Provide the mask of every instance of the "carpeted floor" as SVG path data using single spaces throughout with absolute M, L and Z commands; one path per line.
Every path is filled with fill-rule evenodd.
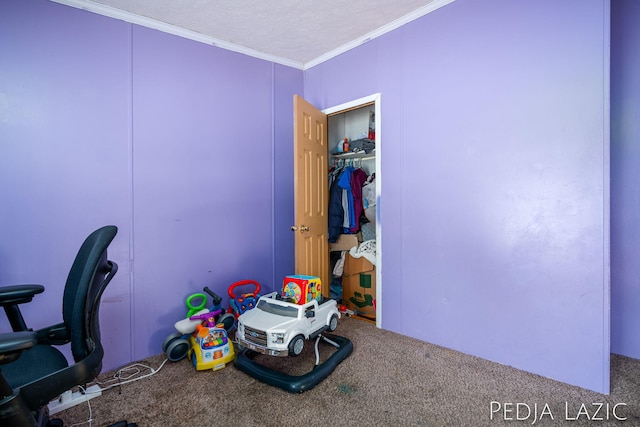
M 168 362 L 155 374 L 144 379 L 105 390 L 101 396 L 90 400 L 90 407 L 85 403 L 55 415 L 66 421 L 64 426 L 81 425 L 104 426 L 123 420 L 146 427 L 163 426 L 179 427 L 220 426 L 418 426 L 426 427 L 459 426 L 640 426 L 640 360 L 612 355 L 612 390 L 610 395 L 602 395 L 376 328 L 372 323 L 343 317 L 335 333 L 353 340 L 353 354 L 342 362 L 329 377 L 312 389 L 300 394 L 292 394 L 260 382 L 231 366 L 218 371 L 196 372 L 189 361 Z M 296 358 L 259 356 L 262 363 L 293 375 L 305 373 L 313 368 L 315 357 L 312 342 L 307 342 L 304 353 Z M 335 350 L 329 344 L 320 344 L 320 360 L 325 360 Z M 165 359 L 164 354 L 142 361 L 157 369 Z M 112 372 L 101 375 L 100 380 L 105 382 L 114 377 Z

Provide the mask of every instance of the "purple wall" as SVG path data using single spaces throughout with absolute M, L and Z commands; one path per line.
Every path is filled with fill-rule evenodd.
M 607 126 L 609 17 L 607 0 L 514 2 L 509 0 L 482 2 L 459 0 L 420 19 L 305 72 L 305 97 L 321 109 L 374 93 L 381 92 L 382 154 L 380 218 L 383 229 L 382 246 L 383 328 L 600 392 L 609 391 L 608 208 L 608 130 Z
M 128 349 L 131 333 L 128 320 L 130 296 L 128 270 L 130 223 L 129 133 L 130 107 L 130 28 L 124 23 L 44 1 L 9 0 L 0 3 L 0 180 L 3 184 L 0 188 L 0 284 L 39 283 L 46 286 L 46 293 L 22 309 L 30 327 L 39 328 L 62 320 L 62 296 L 65 280 L 78 249 L 86 236 L 95 229 L 107 224 L 117 224 L 119 232 L 110 248 L 110 256 L 122 267 L 103 297 L 102 320 L 118 319 L 117 333 L 102 325 L 111 365 L 131 360 L 131 352 L 108 350 L 120 347 Z M 4 316 L 0 316 L 0 331 L 9 328 Z
M 281 285 L 283 278 L 295 272 L 294 267 L 294 238 L 290 228 L 294 223 L 294 186 L 292 173 L 293 169 L 293 94 L 303 94 L 303 82 L 300 71 L 292 68 L 276 65 L 276 71 L 274 81 L 274 119 L 273 170 L 274 188 L 273 197 L 274 227 L 273 254 L 275 254 L 274 274 L 273 281 L 274 285 Z
M 133 327 L 152 337 L 152 342 L 161 343 L 170 330 L 158 327 L 158 323 L 171 326 L 184 310 L 179 305 L 189 293 L 208 286 L 223 296 L 231 283 L 247 277 L 269 285 L 272 277 L 271 149 L 272 64 L 152 30 L 133 27 L 133 221 L 134 227 L 133 246 L 136 296 L 134 310 L 143 314 L 154 306 L 153 323 L 134 315 Z M 134 343 L 134 354 L 149 354 L 148 343 L 141 339 Z
M 640 20 L 640 2 L 633 0 L 615 0 L 611 6 L 611 189 L 611 346 L 612 352 L 640 359 L 640 335 L 638 331 L 640 307 L 640 220 L 640 129 L 640 56 L 640 29 L 637 24 Z
M 79 245 L 91 230 L 110 222 L 121 229 L 109 253 L 121 268 L 104 296 L 101 317 L 106 350 L 105 370 L 161 352 L 161 343 L 185 312 L 184 297 L 207 286 L 224 297 L 230 284 L 241 279 L 256 279 L 269 291 L 275 279 L 291 271 L 293 242 L 290 235 L 291 188 L 292 136 L 292 94 L 302 92 L 302 72 L 257 59 L 42 0 L 11 0 L 0 3 L 0 177 L 5 184 L 0 190 L 0 235 L 0 283 L 43 283 L 48 291 L 40 298 L 59 312 L 64 281 Z M 34 328 L 62 319 L 50 310 L 39 312 L 35 303 L 25 307 L 25 315 Z M 0 330 L 8 330 L 7 322 L 0 317 Z M 277 257 L 277 248 L 286 255 Z

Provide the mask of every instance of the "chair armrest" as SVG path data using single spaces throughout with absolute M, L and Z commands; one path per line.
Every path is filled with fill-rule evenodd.
M 45 290 L 44 286 L 35 284 L 25 284 L 21 285 L 16 285 L 0 287 L 0 306 L 20 304 L 30 302 L 35 295 L 41 293 Z
M 13 331 L 22 331 L 29 330 L 20 311 L 20 304 L 26 303 L 30 302 L 35 295 L 43 292 L 45 288 L 41 285 L 31 284 L 24 284 L 22 285 L 17 285 L 0 287 L 0 306 L 3 307 Z
M 18 358 L 21 352 L 34 346 L 38 343 L 37 333 L 30 331 L 20 331 L 22 332 L 4 333 L 0 333 L 0 364 L 11 362 Z

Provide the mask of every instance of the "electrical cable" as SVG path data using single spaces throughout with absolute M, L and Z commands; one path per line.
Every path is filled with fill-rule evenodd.
M 167 357 L 156 370 L 146 364 L 136 363 L 128 366 L 119 370 L 114 374 L 114 378 L 103 382 L 95 381 L 93 382 L 101 387 L 101 391 L 104 391 L 114 387 L 123 385 L 145 378 L 149 377 L 159 372 L 168 360 Z M 151 372 L 135 377 L 143 371 L 139 367 L 150 370 Z M 102 389 L 102 386 L 113 382 L 117 380 L 117 383 L 108 385 Z M 133 370 L 134 372 L 128 373 L 129 370 Z M 126 377 L 122 376 L 127 373 Z
M 83 386 L 78 386 L 83 394 L 101 393 L 104 391 L 117 386 L 121 386 L 135 381 L 149 377 L 159 372 L 168 360 L 168 357 L 160 365 L 157 369 L 153 369 L 151 366 L 140 363 L 136 363 L 120 369 L 114 374 L 114 378 L 107 381 L 101 382 L 96 380 L 91 383 L 100 386 L 100 391 L 87 391 Z M 87 424 L 91 427 L 93 422 L 91 404 L 89 399 L 87 399 L 87 403 L 89 410 L 89 418 L 85 421 L 77 423 L 71 424 L 70 427 L 73 427 Z M 135 377 L 143 371 L 141 368 L 151 371 L 149 373 Z M 124 381 L 121 381 L 125 372 L 127 375 Z M 118 381 L 114 384 L 110 384 L 103 388 L 102 386 L 113 382 Z M 134 372 L 129 373 L 130 369 Z
M 93 422 L 92 415 L 92 410 L 91 405 L 89 399 L 87 399 L 87 401 L 89 412 L 89 416 L 88 420 L 77 423 L 71 424 L 71 426 L 69 427 L 73 427 L 81 425 L 88 423 L 89 427 L 91 427 Z M 84 387 L 80 386 L 78 386 L 81 391 L 85 394 L 87 394 L 87 393 Z

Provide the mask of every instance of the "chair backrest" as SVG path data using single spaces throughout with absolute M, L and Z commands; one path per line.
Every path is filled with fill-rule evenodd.
M 82 360 L 92 351 L 95 344 L 100 342 L 99 314 L 100 300 L 104 290 L 117 270 L 117 264 L 107 260 L 107 248 L 117 233 L 117 227 L 110 225 L 96 230 L 87 237 L 79 250 L 70 270 L 66 283 L 63 298 L 63 320 L 70 336 L 72 354 L 76 362 Z

